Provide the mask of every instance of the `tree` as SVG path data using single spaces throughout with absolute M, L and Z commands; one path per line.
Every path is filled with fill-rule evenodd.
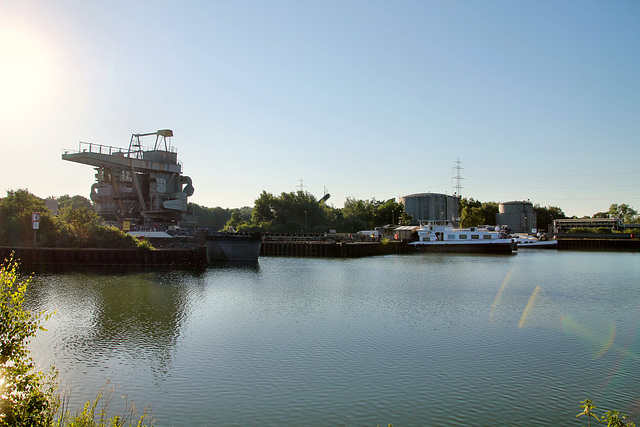
M 31 224 L 32 213 L 40 213 L 40 226 L 36 234 L 37 240 L 36 244 L 41 247 L 84 247 L 107 248 L 150 248 L 148 243 L 138 241 L 133 237 L 114 227 L 105 226 L 93 210 L 77 196 L 71 197 L 59 210 L 58 216 L 54 217 L 51 212 L 47 209 L 43 200 L 23 189 L 8 191 L 6 197 L 0 200 L 0 244 L 17 247 L 33 245 L 34 232 Z
M 0 244 L 11 246 L 33 246 L 34 232 L 32 226 L 32 213 L 40 213 L 40 227 L 36 235 L 38 240 L 38 244 L 46 245 L 50 245 L 54 244 L 57 232 L 51 213 L 43 200 L 30 193 L 27 189 L 20 189 L 16 190 L 8 190 L 6 197 L 0 200 Z
M 231 217 L 231 209 L 218 207 L 210 208 L 192 203 L 188 203 L 188 208 L 194 219 L 197 226 L 211 227 L 215 230 L 219 230 L 222 229 Z
M 498 212 L 498 204 L 494 202 L 483 203 L 472 198 L 471 199 L 463 198 L 459 200 L 460 226 L 463 227 L 471 227 L 483 225 L 495 225 L 496 221 L 496 215 Z
M 82 196 L 77 195 L 73 196 L 68 196 L 70 195 L 66 194 L 57 199 L 58 206 L 58 210 L 67 208 L 70 209 L 77 209 L 83 207 L 87 209 L 91 209 L 93 208 L 92 204 L 90 200 Z
M 231 217 L 223 229 L 223 231 L 228 231 L 232 232 L 239 231 L 244 222 L 241 215 L 239 211 L 236 211 L 232 212 Z
M 534 205 L 534 210 L 536 214 L 537 219 L 536 226 L 540 231 L 548 230 L 551 224 L 553 224 L 553 220 L 558 219 L 562 219 L 566 218 L 564 212 L 558 207 L 550 206 L 542 207 L 538 204 Z
M 395 199 L 389 199 L 377 206 L 374 212 L 373 219 L 374 225 L 379 226 L 390 224 L 397 225 L 400 221 L 404 213 L 404 205 L 401 203 L 395 201 Z M 406 221 L 406 214 L 405 219 Z
M 624 223 L 636 223 L 640 221 L 640 218 L 637 211 L 626 204 L 612 204 L 610 207 L 608 212 L 610 216 L 614 218 L 618 218 Z
M 258 224 L 265 223 L 269 223 L 275 219 L 276 202 L 276 198 L 272 194 L 267 192 L 263 190 L 259 198 L 255 200 L 254 206 L 252 212 L 252 222 Z
M 59 233 L 59 237 L 57 242 L 57 246 L 68 247 L 83 247 L 90 239 L 92 234 L 100 224 L 101 220 L 92 208 L 87 208 L 85 204 L 75 208 L 71 205 L 67 205 L 59 209 L 58 215 L 55 220 Z
M 370 200 L 359 200 L 348 196 L 344 204 L 343 213 L 345 221 L 351 227 L 356 226 L 348 231 L 354 231 L 372 228 L 383 224 L 379 223 L 380 217 L 376 218 L 376 212 L 378 208 L 382 203 L 373 198 Z M 389 220 L 383 221 L 386 225 Z M 391 218 L 391 212 L 387 218 Z
M 321 203 L 310 193 L 301 191 L 288 193 L 282 192 L 279 197 L 263 191 L 260 196 L 255 202 L 251 216 L 252 231 L 258 230 L 279 233 L 298 233 L 302 232 L 313 233 L 324 231 L 329 227 L 328 220 L 332 213 L 331 209 Z

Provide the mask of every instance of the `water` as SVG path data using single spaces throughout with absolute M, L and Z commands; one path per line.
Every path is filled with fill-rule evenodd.
M 71 407 L 78 407 L 108 381 L 117 387 L 115 408 L 122 394 L 142 408 L 150 403 L 158 426 L 303 425 L 351 426 L 486 425 L 586 425 L 585 419 L 575 419 L 580 401 L 590 397 L 600 409 L 619 409 L 640 422 L 640 254 L 550 251 L 522 251 L 514 256 L 490 256 L 417 254 L 356 259 L 260 258 L 259 265 L 212 267 L 203 272 L 150 272 L 115 275 L 70 273 L 35 275 L 28 302 L 35 310 L 57 311 L 31 345 L 40 369 L 55 364 L 71 394 Z

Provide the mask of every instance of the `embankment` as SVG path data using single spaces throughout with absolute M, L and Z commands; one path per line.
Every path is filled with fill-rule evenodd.
M 97 267 L 187 267 L 207 265 L 208 261 L 206 247 L 190 249 L 162 249 L 152 250 L 130 249 L 65 248 L 20 248 L 0 247 L 0 259 L 4 260 L 12 255 L 21 265 L 31 267 L 72 267 L 76 266 Z

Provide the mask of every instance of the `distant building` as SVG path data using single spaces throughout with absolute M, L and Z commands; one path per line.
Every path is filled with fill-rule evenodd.
M 553 229 L 554 233 L 563 233 L 575 228 L 596 229 L 600 228 L 603 229 L 617 230 L 621 228 L 620 220 L 616 218 L 576 218 L 574 219 L 558 219 L 554 220 Z
M 444 194 L 434 193 L 420 193 L 400 197 L 400 201 L 404 204 L 404 209 L 407 214 L 412 216 L 415 224 L 421 221 L 456 220 L 459 216 L 459 198 L 456 196 L 452 196 Z
M 510 233 L 535 233 L 538 231 L 536 227 L 537 217 L 532 204 L 527 201 L 510 201 L 510 202 L 499 203 L 499 211 L 496 215 L 496 224 L 500 225 L 507 226 Z
M 49 198 L 45 200 L 45 204 L 47 208 L 51 211 L 53 216 L 57 216 L 58 214 L 58 201 L 55 199 Z

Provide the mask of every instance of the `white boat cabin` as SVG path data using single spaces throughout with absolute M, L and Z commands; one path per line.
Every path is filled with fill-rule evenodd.
M 472 227 L 464 229 L 454 228 L 450 221 L 428 221 L 421 224 L 420 228 L 417 232 L 419 242 L 434 242 L 438 241 L 459 242 L 470 242 L 492 240 L 503 239 L 507 237 L 506 233 L 501 227 Z

